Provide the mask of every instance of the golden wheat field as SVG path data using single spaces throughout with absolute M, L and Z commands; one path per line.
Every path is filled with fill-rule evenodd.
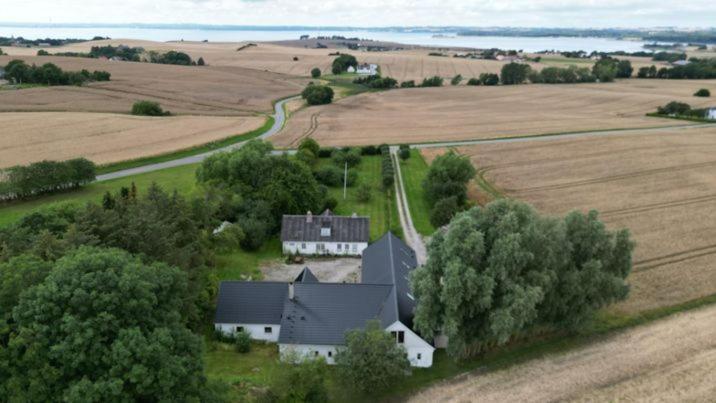
M 365 93 L 340 100 L 329 105 L 304 108 L 293 116 L 283 131 L 272 140 L 279 147 L 294 147 L 303 138 L 309 136 L 327 146 L 387 143 L 411 143 L 492 138 L 578 131 L 664 126 L 686 124 L 682 121 L 648 117 L 645 113 L 655 111 L 658 106 L 677 100 L 700 106 L 710 105 L 710 100 L 691 96 L 698 89 L 704 87 L 716 92 L 716 80 L 643 80 L 634 79 L 608 83 L 561 85 L 532 85 L 485 87 L 453 87 L 402 89 L 373 93 Z
M 716 293 L 716 227 L 714 218 L 716 211 L 716 126 L 689 128 L 593 137 L 479 145 L 459 148 L 459 152 L 469 155 L 474 165 L 485 178 L 509 197 L 528 202 L 544 213 L 561 215 L 575 209 L 585 211 L 595 208 L 610 228 L 628 228 L 637 244 L 633 257 L 633 270 L 628 280 L 631 285 L 630 298 L 614 307 L 619 311 L 631 313 L 679 303 Z M 425 154 L 429 159 L 441 151 L 426 149 Z
M 48 159 L 53 160 L 62 160 L 77 157 L 85 157 L 97 163 L 108 163 L 155 155 L 214 141 L 256 129 L 262 125 L 265 118 L 256 116 L 236 117 L 201 116 L 179 116 L 155 118 L 103 113 L 57 112 L 29 112 L 17 113 L 0 113 L 0 125 L 3 129 L 0 138 L 0 168 Z
M 199 67 L 166 65 L 51 56 L 41 57 L 20 57 L 30 63 L 40 64 L 51 62 L 67 70 L 106 70 L 112 74 L 111 81 L 93 83 L 80 87 L 69 86 L 0 91 L 0 111 L 40 111 L 109 112 L 128 113 L 134 101 L 146 99 L 159 102 L 164 108 L 178 114 L 213 115 L 251 115 L 259 112 L 272 113 L 272 100 L 299 93 L 307 80 L 272 73 L 230 66 L 211 66 Z M 16 56 L 1 56 L 0 65 L 4 65 Z
M 473 402 L 478 395 L 480 402 L 504 402 L 508 401 L 531 402 L 557 401 L 584 402 L 614 402 L 618 401 L 641 402 L 711 402 L 716 393 L 716 306 L 709 307 L 676 315 L 651 324 L 634 328 L 611 336 L 602 341 L 562 354 L 550 355 L 510 368 L 486 374 L 469 374 L 428 388 L 412 398 L 413 402 Z

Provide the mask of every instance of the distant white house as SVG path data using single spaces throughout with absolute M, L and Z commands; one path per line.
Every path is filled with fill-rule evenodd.
M 501 61 L 518 63 L 522 63 L 524 61 L 519 56 L 511 55 L 497 55 L 495 60 Z
M 716 120 L 716 108 L 708 108 L 706 112 L 706 119 L 715 120 Z
M 671 63 L 674 66 L 685 66 L 691 63 L 687 60 L 679 60 Z
M 228 334 L 247 330 L 253 339 L 277 342 L 281 359 L 285 359 L 288 354 L 311 358 L 323 357 L 328 364 L 333 364 L 337 352 L 344 348 L 346 331 L 365 327 L 368 321 L 377 321 L 384 330 L 394 337 L 396 343 L 404 347 L 411 365 L 417 367 L 431 367 L 435 348 L 412 330 L 413 316 L 416 303 L 409 286 L 410 273 L 417 267 L 416 254 L 408 245 L 391 233 L 387 233 L 364 251 L 361 267 L 361 283 L 321 283 L 306 267 L 293 282 L 227 281 L 220 282 L 214 326 L 216 330 Z
M 363 63 L 364 64 L 359 64 L 356 70 L 357 75 L 358 74 L 365 75 L 377 75 L 378 73 L 378 66 L 377 64 L 373 64 Z
M 329 209 L 320 215 L 314 216 L 310 211 L 305 215 L 284 215 L 282 220 L 281 237 L 283 254 L 318 255 L 336 255 L 361 256 L 364 249 L 368 247 L 369 235 L 369 218 L 364 216 L 336 216 Z

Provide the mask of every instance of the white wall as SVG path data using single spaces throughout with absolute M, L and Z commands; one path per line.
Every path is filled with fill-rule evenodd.
M 252 339 L 273 342 L 277 342 L 280 331 L 280 325 L 274 324 L 225 324 L 215 324 L 215 329 L 219 330 L 228 335 L 232 334 L 236 332 L 237 327 L 243 327 L 244 331 L 248 331 Z M 266 333 L 264 329 L 268 327 L 272 329 L 270 333 Z
M 707 118 L 707 119 L 711 119 L 716 120 L 716 109 L 711 109 L 708 111 Z
M 323 357 L 329 365 L 335 364 L 335 357 L 337 350 L 342 346 L 328 345 L 311 345 L 279 344 L 279 352 L 281 359 L 285 359 L 285 355 L 290 354 L 295 354 L 300 357 L 311 358 Z
M 412 366 L 417 367 L 430 367 L 432 366 L 434 347 L 421 338 L 401 322 L 396 321 L 385 329 L 389 332 L 394 331 L 404 331 L 404 341 L 403 346 L 405 347 L 408 354 L 408 358 Z
M 367 248 L 368 244 L 367 242 L 359 243 L 351 243 L 321 242 L 319 243 L 325 246 L 323 251 L 319 253 L 318 246 L 319 242 L 295 242 L 285 241 L 283 244 L 283 254 L 290 254 L 313 255 L 335 255 L 362 256 L 363 251 Z M 339 245 L 341 246 L 339 250 Z

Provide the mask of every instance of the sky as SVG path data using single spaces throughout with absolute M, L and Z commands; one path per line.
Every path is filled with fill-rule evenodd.
M 699 28 L 716 26 L 716 1 L 710 0 L 461 0 L 216 0 L 28 0 L 19 1 L 0 0 L 0 22 L 25 23 L 191 23 L 202 24 L 255 25 L 350 26 L 359 27 L 410 26 L 472 26 L 476 27 L 499 26 L 524 27 L 580 27 L 585 28 L 626 27 L 630 28 L 666 26 Z

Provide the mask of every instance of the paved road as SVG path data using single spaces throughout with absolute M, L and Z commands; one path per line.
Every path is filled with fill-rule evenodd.
M 240 142 L 229 146 L 207 152 L 191 156 L 164 162 L 151 164 L 129 169 L 117 171 L 102 175 L 97 176 L 97 181 L 104 181 L 139 174 L 180 166 L 198 163 L 202 162 L 205 158 L 218 152 L 233 150 L 241 147 L 247 142 Z M 284 108 L 284 104 L 297 98 L 293 97 L 279 101 L 275 105 L 274 122 L 273 126 L 257 138 L 264 139 L 276 134 L 282 129 L 286 119 Z
M 409 208 L 403 182 L 399 161 L 397 154 L 398 146 L 391 146 L 390 151 L 395 168 L 396 181 L 395 182 L 396 194 L 399 216 L 405 239 L 409 246 L 415 250 L 417 260 L 419 265 L 425 264 L 427 259 L 427 253 L 425 244 L 421 236 L 415 228 Z

